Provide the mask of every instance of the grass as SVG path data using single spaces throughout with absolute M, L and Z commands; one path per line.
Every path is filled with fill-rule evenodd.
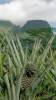
M 1 51 L 0 54 L 0 89 L 1 87 L 0 92 L 0 100 L 5 100 L 3 99 L 8 100 L 56 100 L 55 97 L 56 99 L 56 51 L 54 52 L 51 47 L 52 43 L 54 39 L 54 36 L 52 36 L 50 40 L 48 42 L 46 48 L 43 47 L 41 41 L 42 40 L 35 40 L 32 50 L 32 51 L 29 55 L 29 51 L 27 47 L 25 50 L 24 50 L 18 36 L 14 37 L 16 38 L 16 44 L 13 37 L 14 36 L 12 36 L 4 33 L 8 33 L 7 32 L 3 33 L 6 34 L 3 36 L 5 36 L 6 43 L 9 49 L 6 50 L 5 53 Z M 36 71 L 36 72 L 31 83 L 29 87 L 28 87 L 23 90 L 22 89 L 22 83 L 23 85 L 27 83 L 27 82 L 23 84 L 22 82 L 23 82 L 25 70 L 27 66 L 29 67 L 30 66 L 30 68 L 33 64 L 33 69 L 37 70 Z M 32 78 L 30 78 L 29 83 L 31 79 Z M 5 62 L 5 66 L 4 64 Z M 27 77 L 26 78 L 27 80 Z M 29 66 L 28 65 L 29 64 Z

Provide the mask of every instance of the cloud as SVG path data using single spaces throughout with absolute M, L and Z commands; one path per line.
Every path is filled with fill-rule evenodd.
M 46 2 L 51 2 L 55 0 L 42 0 Z
M 4 4 L 0 4 L 0 20 L 7 20 L 17 24 L 18 23 L 19 24 L 25 20 L 26 14 L 24 10 L 23 9 L 21 2 L 19 1 L 15 2 L 17 1 L 15 1 L 8 3 Z
M 53 1 L 47 5 L 46 1 L 45 3 L 44 0 L 28 0 L 28 3 L 27 0 L 22 0 L 24 7 L 24 9 L 27 13 L 28 19 L 42 19 L 50 21 L 56 20 L 56 3 L 55 5 L 56 1 L 54 0 L 54 3 Z M 24 3 L 25 3 L 25 4 L 24 5 Z
M 55 21 L 56 19 L 56 0 L 11 0 L 11 2 L 9 3 L 3 4 L 1 5 L 0 3 L 0 19 L 3 20 L 8 20 L 16 24 L 19 24 L 26 21 L 26 20 L 35 19 L 41 19 L 46 20 L 50 22 Z M 48 4 L 46 3 L 49 2 Z

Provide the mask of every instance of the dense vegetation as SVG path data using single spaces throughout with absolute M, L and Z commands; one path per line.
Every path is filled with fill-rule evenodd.
M 56 38 L 53 34 L 50 25 L 45 21 L 36 21 L 32 20 L 34 21 L 29 21 L 22 27 L 16 26 L 12 24 L 9 22 L 0 21 L 0 55 L 0 100 L 34 100 L 56 100 L 56 52 L 55 48 L 56 44 Z
M 32 41 L 33 37 L 32 35 L 28 35 L 26 31 L 26 34 L 24 31 L 24 36 L 21 32 L 20 36 L 17 34 L 16 33 L 14 37 L 14 34 L 11 32 L 10 34 L 9 31 L 5 30 L 0 30 L 0 100 L 56 100 L 56 50 L 53 50 L 52 48 L 52 44 L 54 40 L 55 36 L 53 35 L 51 35 L 51 36 L 46 43 L 46 44 L 45 48 L 42 42 L 41 38 L 38 37 L 38 39 L 34 38 L 34 40 L 32 46 L 28 47 L 30 45 L 26 45 L 25 44 L 24 40 L 26 40 L 28 44 L 29 44 L 29 40 L 28 42 L 27 38 Z M 32 68 L 34 72 L 33 74 L 33 71 L 31 76 L 28 72 L 25 75 L 26 68 L 31 68 L 32 65 Z M 31 48 L 30 50 L 28 49 Z M 24 44 L 25 46 L 24 48 Z

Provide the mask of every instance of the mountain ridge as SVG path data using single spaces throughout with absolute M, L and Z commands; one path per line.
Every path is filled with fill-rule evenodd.
M 17 26 L 12 24 L 11 22 L 7 21 L 8 22 L 4 21 L 0 21 L 0 28 L 1 26 L 6 27 L 4 28 L 9 30 L 7 31 L 14 33 L 15 36 L 17 33 L 21 41 L 22 39 L 22 43 L 25 45 L 23 46 L 31 44 L 31 46 L 33 42 L 34 44 L 34 38 L 41 38 L 39 39 L 43 40 L 43 43 L 45 47 L 47 42 L 48 42 L 52 35 L 53 34 L 52 29 L 50 25 L 47 21 L 41 20 L 30 20 L 28 21 L 23 25 L 25 26 L 20 27 L 19 25 Z M 29 38 L 29 37 L 33 37 L 33 38 Z
M 42 28 L 45 27 L 43 28 L 50 27 L 51 27 L 47 21 L 41 20 L 28 20 L 21 28 L 18 24 L 17 26 L 12 23 L 9 21 L 0 20 L 0 27 L 9 27 L 14 26 L 12 27 L 20 28 L 22 30 L 25 28 Z

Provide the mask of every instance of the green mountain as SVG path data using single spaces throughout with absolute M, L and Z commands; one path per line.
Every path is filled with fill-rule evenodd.
M 11 22 L 7 21 L 0 20 L 0 28 L 10 29 L 10 31 L 13 26 L 14 28 L 14 26 Z
M 1 27 L 6 29 L 10 32 L 14 33 L 14 35 L 18 34 L 19 37 L 22 42 L 22 45 L 25 46 L 30 46 L 31 47 L 34 42 L 35 38 L 37 38 L 41 39 L 44 46 L 46 46 L 46 44 L 52 35 L 53 33 L 51 27 L 47 21 L 41 20 L 30 20 L 26 22 L 23 27 L 18 26 L 14 25 L 10 22 L 8 21 L 0 21 L 0 29 Z
M 44 46 L 46 46 L 46 44 L 52 35 L 53 34 L 52 31 L 51 27 L 47 21 L 41 20 L 32 20 L 28 21 L 22 28 L 21 26 L 20 33 L 21 31 L 23 37 L 23 33 L 25 37 L 26 35 L 26 38 L 22 41 L 24 42 L 25 40 L 25 43 L 23 43 L 29 45 L 31 43 L 33 43 L 35 38 L 40 38 L 41 39 Z M 32 38 L 27 38 L 29 37 L 31 37 Z M 27 43 L 28 43 L 29 44 L 27 44 Z M 31 44 L 31 45 L 32 45 L 33 44 Z M 27 37 L 27 36 L 28 36 L 28 37 Z
M 23 27 L 17 26 L 8 21 L 6 21 L 0 20 L 0 29 L 1 27 L 4 28 L 9 29 L 13 31 L 15 32 L 13 33 L 18 32 L 27 32 L 31 30 L 39 30 L 39 32 L 41 28 L 43 32 L 46 31 L 42 29 L 48 29 L 46 28 L 50 29 L 47 31 L 51 31 L 51 28 L 49 24 L 48 23 L 48 22 L 40 20 L 33 20 L 27 21 L 27 22 Z
M 33 28 L 34 29 L 39 28 L 37 29 L 42 28 L 46 28 L 50 27 L 49 23 L 43 20 L 29 20 L 23 27 L 22 29 L 26 29 L 24 30 L 28 29 L 32 29 Z

